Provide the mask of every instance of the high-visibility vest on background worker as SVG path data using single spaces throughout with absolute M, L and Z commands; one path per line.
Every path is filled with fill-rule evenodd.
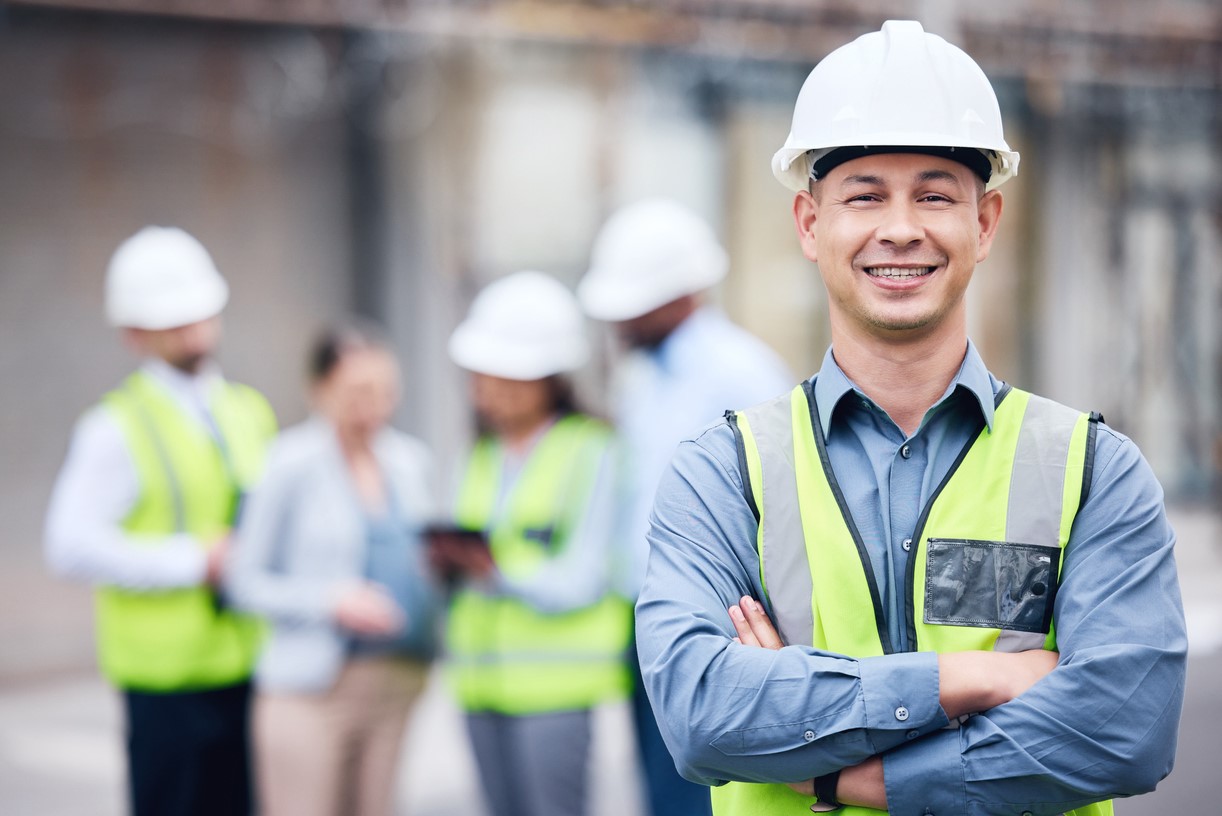
M 467 710 L 523 715 L 587 708 L 604 701 L 628 696 L 630 679 L 624 658 L 631 634 L 631 608 L 624 599 L 609 593 L 589 607 L 550 615 L 508 595 L 488 595 L 470 586 L 460 588 L 453 599 L 448 620 L 447 645 L 450 673 L 460 704 Z M 562 552 L 584 513 L 600 466 L 611 440 L 610 429 L 598 421 L 575 413 L 559 420 L 537 441 L 498 514 L 504 453 L 500 443 L 485 436 L 473 450 L 457 502 L 456 521 L 466 528 L 486 530 L 496 568 L 509 580 L 524 579 Z
M 117 422 L 138 475 L 139 498 L 122 525 L 128 537 L 149 536 L 150 546 L 174 533 L 186 533 L 204 542 L 227 534 L 234 521 L 242 495 L 261 471 L 265 448 L 276 430 L 274 415 L 263 397 L 248 387 L 226 382 L 219 383 L 208 407 L 218 438 L 187 414 L 171 395 L 145 372 L 137 372 L 103 398 L 103 404 Z M 260 626 L 256 618 L 235 614 L 219 603 L 211 588 L 200 586 L 160 591 L 138 592 L 103 586 L 96 592 L 99 659 L 103 673 L 119 688 L 151 692 L 203 690 L 241 682 L 250 676 L 259 648 Z
M 945 652 L 972 650 L 1021 651 L 1036 648 L 1056 649 L 1052 616 L 1063 551 L 1077 512 L 1088 491 L 1097 415 L 1084 414 L 1008 386 L 999 394 L 992 429 L 984 428 L 968 445 L 919 516 L 901 591 L 905 592 L 907 650 Z M 806 382 L 788 394 L 728 417 L 735 430 L 750 489 L 744 489 L 759 517 L 757 544 L 764 585 L 781 640 L 859 659 L 900 651 L 891 641 L 874 572 L 830 468 L 813 395 L 813 382 Z M 730 783 L 712 790 L 716 816 L 752 816 L 807 812 L 811 799 L 782 784 Z M 1113 812 L 1109 801 L 1072 810 L 1069 816 L 1107 816 Z M 845 816 L 879 816 L 883 811 L 849 805 L 836 812 Z M 805 738 L 797 733 L 793 748 Z

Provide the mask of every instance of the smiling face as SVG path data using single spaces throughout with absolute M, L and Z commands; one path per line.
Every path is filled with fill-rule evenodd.
M 918 154 L 880 154 L 862 157 L 837 166 L 809 192 L 799 193 L 794 203 L 794 214 L 804 255 L 817 262 L 828 293 L 833 336 L 847 332 L 892 342 L 923 338 L 941 332 L 966 333 L 964 294 L 976 264 L 987 257 L 1003 206 L 997 191 L 982 193 L 982 182 L 966 166 L 946 159 Z

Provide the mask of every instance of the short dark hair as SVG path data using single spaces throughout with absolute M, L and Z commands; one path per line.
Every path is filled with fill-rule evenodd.
M 316 384 L 326 379 L 346 355 L 354 351 L 373 349 L 390 351 L 391 348 L 384 329 L 379 325 L 369 320 L 361 319 L 347 322 L 343 324 L 326 328 L 318 334 L 311 346 L 307 361 L 307 375 L 310 383 Z

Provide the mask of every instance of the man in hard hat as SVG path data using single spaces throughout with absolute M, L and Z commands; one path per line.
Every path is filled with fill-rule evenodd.
M 682 444 L 660 485 L 652 517 L 650 567 L 637 609 L 640 662 L 668 744 L 687 777 L 711 785 L 718 816 L 841 810 L 846 814 L 1111 814 L 1110 798 L 1150 791 L 1171 769 L 1183 691 L 1187 641 L 1162 490 L 1134 444 L 1100 420 L 997 381 L 967 338 L 965 292 L 975 266 L 989 253 L 1003 210 L 999 186 L 1014 175 L 1019 159 L 1003 139 L 999 109 L 990 83 L 969 56 L 913 22 L 891 22 L 828 55 L 811 73 L 798 98 L 790 137 L 774 159 L 774 174 L 795 192 L 793 212 L 801 249 L 818 267 L 828 293 L 833 345 L 817 374 L 789 394 L 735 414 Z
M 143 365 L 80 419 L 52 495 L 46 526 L 47 562 L 58 574 L 90 582 L 96 587 L 99 660 L 103 673 L 122 691 L 125 706 L 131 809 L 138 816 L 248 814 L 251 808 L 247 729 L 250 677 L 258 646 L 258 622 L 231 612 L 217 593 L 242 495 L 259 471 L 265 445 L 276 429 L 268 403 L 254 390 L 224 380 L 211 358 L 221 336 L 220 316 L 229 292 L 206 249 L 192 236 L 177 228 L 146 227 L 121 244 L 111 259 L 106 280 L 106 314 Z
M 592 251 L 591 267 L 579 285 L 578 296 L 588 316 L 612 323 L 631 353 L 627 356 L 617 378 L 614 417 L 623 453 L 620 497 L 621 532 L 619 582 L 625 595 L 634 601 L 644 580 L 649 512 L 658 481 L 678 443 L 732 407 L 752 403 L 791 389 L 794 380 L 775 352 L 702 300 L 705 291 L 719 283 L 728 271 L 728 257 L 710 226 L 692 211 L 669 199 L 649 199 L 629 205 L 615 212 L 600 231 Z M 655 816 L 707 814 L 710 808 L 708 790 L 681 778 L 659 732 L 643 687 L 638 681 L 633 703 L 650 807 Z

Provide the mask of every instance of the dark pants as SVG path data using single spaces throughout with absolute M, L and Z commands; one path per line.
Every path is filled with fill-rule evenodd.
M 634 647 L 631 651 L 635 678 L 633 697 L 633 710 L 637 736 L 646 781 L 648 805 L 653 816 L 711 816 L 712 812 L 709 788 L 684 779 L 677 772 L 674 761 L 664 742 L 641 680 L 639 664 L 635 659 L 636 652 Z
M 466 717 L 468 730 L 487 804 L 493 816 L 584 816 L 587 812 L 588 769 L 592 735 L 592 712 L 587 709 L 518 716 L 472 711 Z
M 125 692 L 131 811 L 134 816 L 248 816 L 252 810 L 248 731 L 251 689 L 249 682 L 234 686 L 205 691 L 174 693 Z

